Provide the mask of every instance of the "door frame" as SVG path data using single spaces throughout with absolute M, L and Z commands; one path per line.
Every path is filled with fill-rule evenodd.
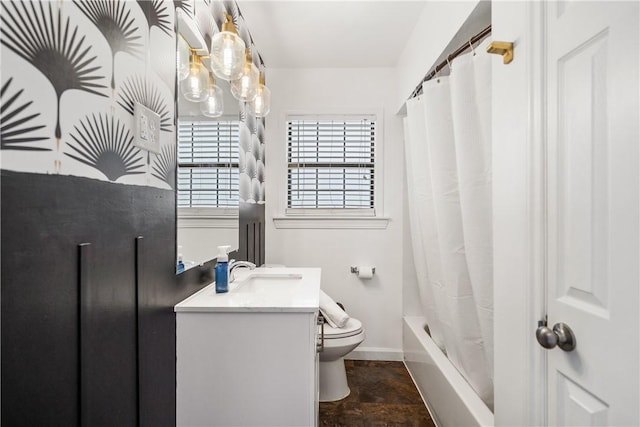
M 492 65 L 493 194 L 494 244 L 494 348 L 495 425 L 547 425 L 547 354 L 535 341 L 536 322 L 545 316 L 546 306 L 546 155 L 546 101 L 545 20 L 546 6 L 544 2 L 492 2 L 492 39 L 514 42 L 514 61 L 506 66 L 500 57 L 496 57 Z

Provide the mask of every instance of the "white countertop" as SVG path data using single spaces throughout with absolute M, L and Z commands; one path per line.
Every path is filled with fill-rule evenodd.
M 313 312 L 318 310 L 321 273 L 321 268 L 258 268 L 251 270 L 244 268 L 240 268 L 233 272 L 237 278 L 229 284 L 227 293 L 216 294 L 215 289 L 215 283 L 211 283 L 201 290 L 174 306 L 174 312 Z M 273 289 L 269 288 L 269 283 L 273 283 Z M 269 278 L 261 283 L 257 281 Z

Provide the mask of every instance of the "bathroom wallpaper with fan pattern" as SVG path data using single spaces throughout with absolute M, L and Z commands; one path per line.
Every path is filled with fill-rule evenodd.
M 208 43 L 221 26 L 225 11 L 231 14 L 245 43 L 251 47 L 256 65 L 262 69 L 264 65 L 236 2 L 217 1 L 108 0 L 75 1 L 2 1 L 1 52 L 2 59 L 1 92 L 2 105 L 1 130 L 1 169 L 22 172 L 79 176 L 116 183 L 174 189 L 176 160 L 175 133 L 175 7 L 194 17 Z M 241 106 L 240 198 L 246 202 L 264 203 L 264 120 L 253 117 Z M 147 152 L 135 147 L 133 111 L 137 101 L 161 116 L 160 153 Z
M 173 104 L 175 69 L 171 46 L 175 44 L 173 6 L 160 1 L 132 2 L 103 0 L 99 1 L 64 1 L 2 2 L 2 101 L 5 106 L 2 116 L 2 169 L 15 171 L 79 176 L 118 183 L 162 187 L 163 183 L 150 173 L 157 156 L 142 151 L 133 145 L 133 103 L 141 102 L 162 116 L 161 147 L 174 145 Z
M 88 425 L 155 426 L 175 424 L 175 317 L 172 306 L 200 289 L 209 278 L 197 269 L 175 275 L 175 172 L 176 164 L 175 127 L 176 7 L 192 14 L 209 39 L 218 29 L 225 9 L 233 16 L 246 43 L 252 40 L 236 3 L 219 1 L 121 0 L 46 0 L 0 1 L 0 180 L 2 252 L 1 289 L 2 400 L 1 425 Z M 264 201 L 264 122 L 242 113 L 243 200 L 259 202 Z M 133 107 L 138 101 L 160 115 L 160 154 L 144 152 L 133 146 Z M 264 212 L 264 206 L 254 202 L 251 207 Z M 253 57 L 261 64 L 254 45 Z

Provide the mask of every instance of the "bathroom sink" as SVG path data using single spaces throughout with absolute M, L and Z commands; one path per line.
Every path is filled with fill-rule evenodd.
M 321 278 L 321 270 L 316 268 L 263 267 L 259 267 L 252 270 L 242 268 L 234 270 L 235 280 L 229 283 L 229 291 L 225 293 L 216 293 L 214 282 L 175 306 L 175 312 L 288 312 L 317 312 L 319 305 L 319 293 Z
M 265 293 L 269 292 L 286 293 L 295 292 L 299 290 L 299 285 L 303 277 L 303 274 L 291 273 L 254 273 L 249 275 L 237 282 L 237 287 L 234 292 L 243 293 Z

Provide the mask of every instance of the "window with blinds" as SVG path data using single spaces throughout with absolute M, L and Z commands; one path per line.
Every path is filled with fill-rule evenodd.
M 287 197 L 287 208 L 292 209 L 343 209 L 374 210 L 375 140 L 375 116 L 345 116 L 336 118 L 290 117 L 287 121 L 288 184 Z
M 238 208 L 239 174 L 238 154 L 239 140 L 239 123 L 233 120 L 221 121 L 178 121 L 178 208 L 194 207 L 199 208 Z

